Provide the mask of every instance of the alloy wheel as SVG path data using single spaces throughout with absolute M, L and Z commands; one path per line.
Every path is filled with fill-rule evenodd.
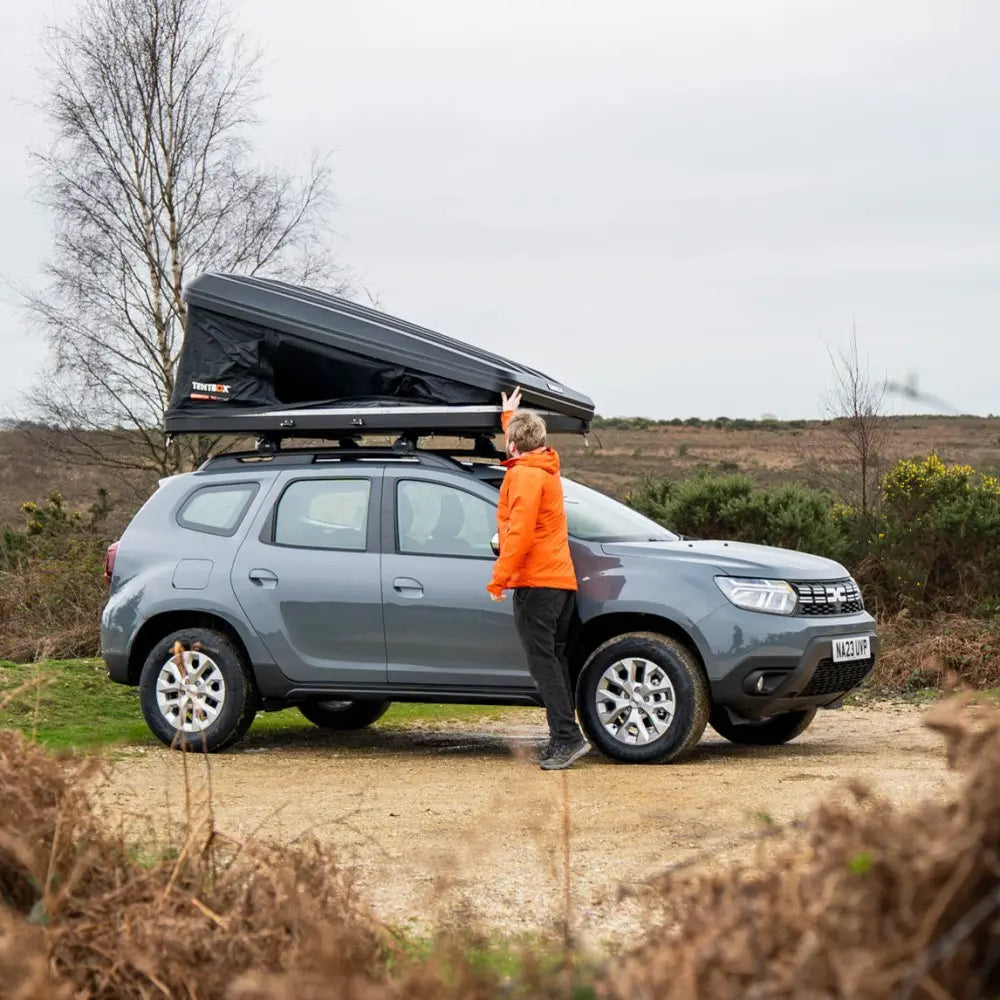
M 630 657 L 615 662 L 604 670 L 597 685 L 595 699 L 598 718 L 606 730 L 616 741 L 629 746 L 642 746 L 657 740 L 665 734 L 672 723 L 677 707 L 674 687 L 663 668 L 656 663 L 643 658 Z

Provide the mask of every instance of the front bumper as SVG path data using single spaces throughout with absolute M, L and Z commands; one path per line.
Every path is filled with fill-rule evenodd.
M 794 710 L 834 705 L 869 676 L 877 660 L 879 645 L 875 621 L 866 613 L 820 620 L 800 617 L 781 618 L 752 612 L 738 612 L 736 627 L 731 607 L 718 617 L 720 629 L 717 639 L 721 640 L 723 623 L 729 642 L 724 650 L 715 642 L 716 658 L 709 671 L 713 702 L 744 718 L 759 719 Z M 832 641 L 845 636 L 870 636 L 871 654 L 868 659 L 834 663 Z
M 117 653 L 102 650 L 101 656 L 106 665 L 109 678 L 112 681 L 121 684 L 127 684 L 131 683 L 129 677 L 129 664 L 127 654 Z

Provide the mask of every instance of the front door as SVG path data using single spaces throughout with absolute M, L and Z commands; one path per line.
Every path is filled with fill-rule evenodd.
M 389 680 L 393 686 L 434 685 L 455 689 L 534 689 L 513 621 L 512 599 L 494 603 L 486 590 L 495 557 L 489 542 L 496 530 L 496 502 L 460 485 L 414 470 L 406 474 L 394 470 L 386 475 L 382 570 L 384 614 Z
M 381 501 L 382 469 L 371 468 L 322 478 L 303 478 L 289 471 L 280 484 L 276 500 L 266 506 L 238 552 L 232 571 L 232 584 L 242 608 L 283 673 L 296 682 L 326 684 L 386 684 L 386 651 L 382 617 L 378 513 Z

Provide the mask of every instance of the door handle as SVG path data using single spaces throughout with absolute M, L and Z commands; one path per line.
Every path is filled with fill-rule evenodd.
M 414 598 L 418 598 L 423 596 L 423 587 L 421 583 L 415 579 L 406 577 L 396 577 L 393 582 L 393 587 L 395 591 L 403 596 Z
M 251 569 L 248 575 L 251 582 L 257 586 L 266 589 L 272 589 L 276 587 L 279 581 L 277 575 L 271 571 L 266 569 Z

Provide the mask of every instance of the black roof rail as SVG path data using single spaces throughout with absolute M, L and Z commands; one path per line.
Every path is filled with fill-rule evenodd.
M 398 443 L 392 446 L 362 445 L 318 446 L 269 451 L 256 450 L 226 453 L 207 459 L 197 471 L 244 467 L 255 463 L 279 467 L 302 466 L 334 461 L 355 462 L 369 461 L 412 462 L 440 467 L 452 467 L 462 464 L 462 460 L 476 459 L 495 462 L 505 457 L 495 449 L 488 453 L 479 448 L 469 449 L 454 448 L 424 449 Z

